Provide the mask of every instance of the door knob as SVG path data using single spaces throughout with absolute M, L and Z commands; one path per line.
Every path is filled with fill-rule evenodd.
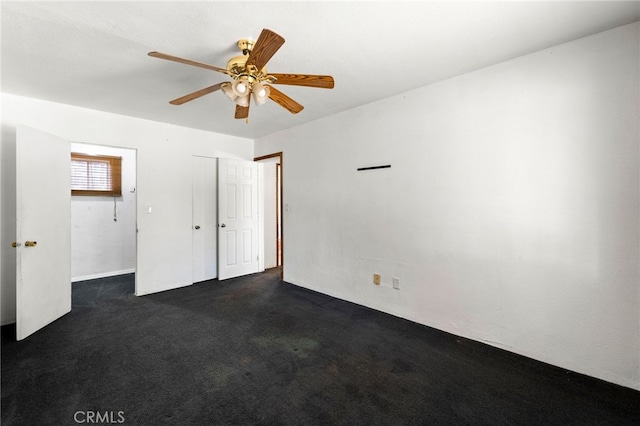
M 37 243 L 36 241 L 26 241 L 25 244 L 25 246 L 30 247 L 34 247 L 38 244 Z
M 21 243 L 20 243 L 13 241 L 15 242 L 12 242 L 11 246 L 14 248 L 20 247 L 21 245 Z
M 223 228 L 226 227 L 226 223 L 225 225 L 224 223 L 219 226 Z
M 199 225 L 195 225 L 195 227 L 193 227 L 197 230 L 201 228 L 200 227 Z

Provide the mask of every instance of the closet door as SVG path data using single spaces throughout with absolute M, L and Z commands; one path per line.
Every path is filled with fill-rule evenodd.
M 259 258 L 260 252 L 259 248 L 258 195 L 258 174 L 259 166 L 256 162 L 227 159 L 219 159 L 218 164 L 218 235 L 219 261 L 218 278 L 221 280 L 258 272 L 260 267 Z
M 217 159 L 205 157 L 192 156 L 193 165 L 192 186 L 192 255 L 193 283 L 209 280 L 217 277 L 217 211 L 216 207 L 217 201 Z

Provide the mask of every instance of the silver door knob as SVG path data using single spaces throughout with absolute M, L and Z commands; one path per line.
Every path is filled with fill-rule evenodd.
M 224 223 L 219 226 L 222 228 L 226 227 L 226 223 L 225 225 Z
M 195 225 L 195 227 L 193 227 L 197 230 L 201 228 L 200 227 L 199 225 Z

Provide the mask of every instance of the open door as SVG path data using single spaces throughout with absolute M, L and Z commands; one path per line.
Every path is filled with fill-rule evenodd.
M 17 340 L 23 339 L 67 313 L 71 311 L 71 249 L 70 172 L 70 143 L 63 139 L 23 126 L 18 126 L 16 144 L 16 243 L 16 330 Z
M 258 272 L 260 267 L 259 258 L 258 184 L 258 164 L 254 162 L 228 159 L 218 159 L 218 279 L 222 280 Z

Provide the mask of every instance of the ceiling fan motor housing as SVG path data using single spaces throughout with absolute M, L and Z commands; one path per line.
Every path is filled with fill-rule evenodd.
M 234 73 L 237 76 L 245 76 L 249 77 L 249 81 L 260 81 L 264 80 L 268 74 L 266 66 L 262 68 L 258 73 L 257 70 L 247 70 L 247 59 L 249 59 L 249 54 L 239 56 L 235 56 L 227 61 L 227 70 L 233 77 Z M 238 43 L 239 46 L 242 41 L 241 39 Z
M 241 74 L 245 73 L 246 66 L 246 62 L 248 58 L 248 54 L 247 56 L 236 56 L 231 58 L 227 63 L 226 68 L 230 73 L 237 74 Z

